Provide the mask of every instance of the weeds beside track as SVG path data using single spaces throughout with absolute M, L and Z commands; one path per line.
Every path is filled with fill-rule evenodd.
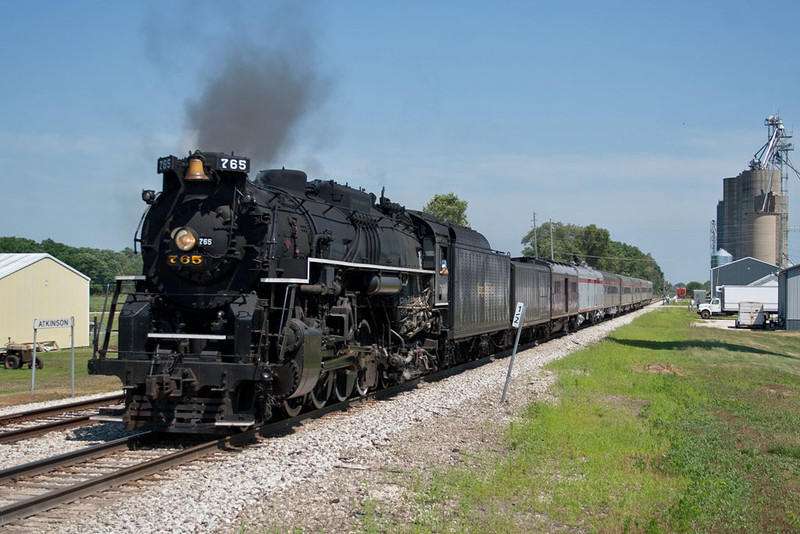
M 529 405 L 506 432 L 502 453 L 487 455 L 481 469 L 454 469 L 439 472 L 432 480 L 412 489 L 424 514 L 412 528 L 396 525 L 400 531 L 430 532 L 439 530 L 517 532 L 522 524 L 536 531 L 537 518 L 547 517 L 547 527 L 605 532 L 730 531 L 783 532 L 800 530 L 800 374 L 799 336 L 792 332 L 729 331 L 691 326 L 695 316 L 686 310 L 669 308 L 646 314 L 603 341 L 547 366 L 560 375 L 554 392 L 558 402 L 536 401 Z M 364 526 L 387 523 L 379 510 L 367 510 Z

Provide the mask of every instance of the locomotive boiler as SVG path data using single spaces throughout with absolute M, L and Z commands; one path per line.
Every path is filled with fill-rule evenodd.
M 185 158 L 170 156 L 158 159 L 157 171 L 163 176 L 162 190 L 141 193 L 148 208 L 135 238 L 143 258 L 143 274 L 118 279 L 110 310 L 113 321 L 120 297 L 125 299 L 118 316 L 118 343 L 115 351 L 110 348 L 111 324 L 102 341 L 95 337 L 95 355 L 89 363 L 89 373 L 119 376 L 126 395 L 125 410 L 118 418 L 129 428 L 147 428 L 165 432 L 218 433 L 267 421 L 279 412 L 295 416 L 304 406 L 317 407 L 386 385 L 402 382 L 507 347 L 513 338 L 509 320 L 516 301 L 529 303 L 523 339 L 535 339 L 644 304 L 653 291 L 647 282 L 576 267 L 528 259 L 512 260 L 509 255 L 493 251 L 484 236 L 470 229 L 446 224 L 428 214 L 409 210 L 387 199 L 328 180 L 309 180 L 304 172 L 284 169 L 262 171 L 250 180 L 250 159 L 236 155 L 198 151 Z M 581 289 L 591 283 L 591 297 Z M 125 291 L 126 279 L 136 284 Z

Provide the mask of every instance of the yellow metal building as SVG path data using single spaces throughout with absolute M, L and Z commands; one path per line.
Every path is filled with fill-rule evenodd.
M 89 292 L 90 278 L 48 254 L 40 253 L 0 253 L 0 345 L 4 346 L 10 338 L 14 342 L 33 342 L 34 320 L 67 318 L 74 317 L 75 346 L 89 346 Z M 55 340 L 61 348 L 70 347 L 70 327 L 39 329 L 36 341 Z

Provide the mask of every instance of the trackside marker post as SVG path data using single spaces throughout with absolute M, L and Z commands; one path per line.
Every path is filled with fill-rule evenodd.
M 524 321 L 526 309 L 526 304 L 522 302 L 517 303 L 512 323 L 512 328 L 517 328 L 517 331 L 514 345 L 508 369 L 506 380 L 501 399 L 501 403 L 506 402 L 506 396 L 511 377 L 515 357 L 518 347 L 521 331 Z

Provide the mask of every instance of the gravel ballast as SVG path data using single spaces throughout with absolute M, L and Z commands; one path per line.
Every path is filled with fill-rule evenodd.
M 138 483 L 86 499 L 80 507 L 97 513 L 70 514 L 58 510 L 60 532 L 230 532 L 297 529 L 301 531 L 347 532 L 359 529 L 359 512 L 366 500 L 377 503 L 398 521 L 414 520 L 414 509 L 402 505 L 406 496 L 403 482 L 426 471 L 463 463 L 474 452 L 493 449 L 517 408 L 546 395 L 555 377 L 541 370 L 543 365 L 604 338 L 609 332 L 631 321 L 652 307 L 592 326 L 517 354 L 507 404 L 499 403 L 510 359 L 506 358 L 434 383 L 428 383 L 387 400 L 369 402 L 352 409 L 307 422 L 283 435 L 234 452 L 219 452 L 200 461 L 166 472 L 152 483 Z M 0 465 L 15 465 L 22 449 L 28 451 L 38 439 L 11 446 L 0 445 Z M 63 452 L 57 443 L 75 442 L 69 436 L 87 429 L 54 434 L 46 446 L 52 455 Z M 111 432 L 117 425 L 99 425 Z M 541 528 L 548 530 L 545 518 Z

